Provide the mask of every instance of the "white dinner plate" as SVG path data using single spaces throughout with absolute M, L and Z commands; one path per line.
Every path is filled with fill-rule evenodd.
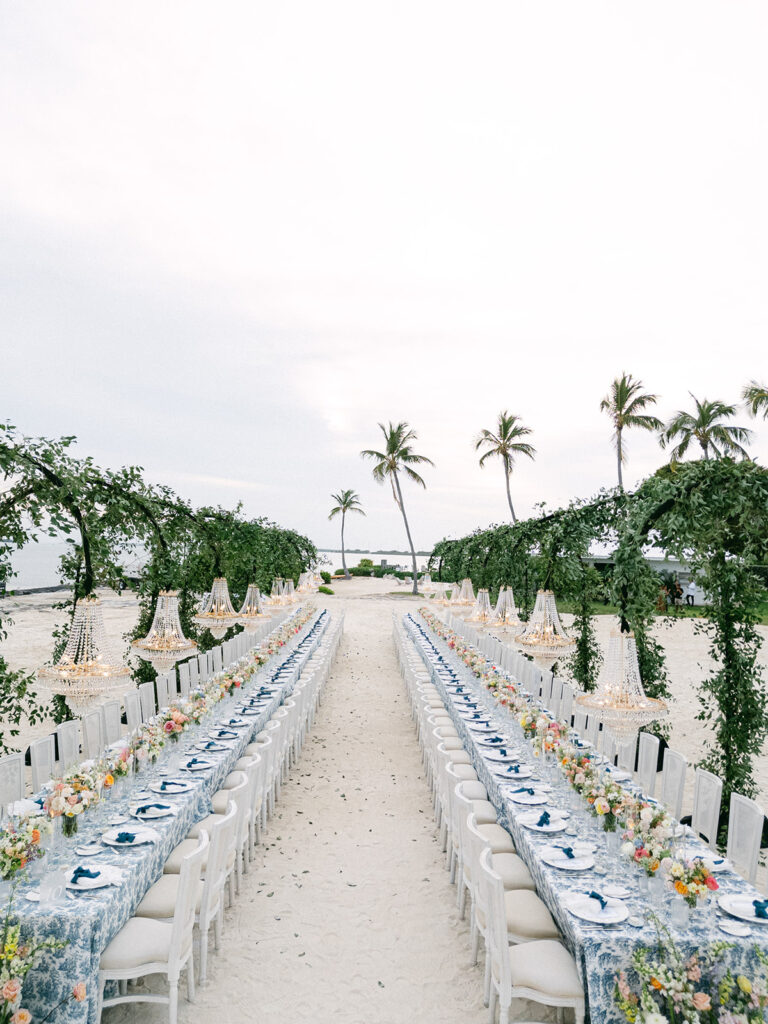
M 76 847 L 74 852 L 79 856 L 84 857 L 88 857 L 97 855 L 103 852 L 103 847 L 98 843 Z
M 555 816 L 551 816 L 550 824 L 538 825 L 541 814 L 538 810 L 533 812 L 526 812 L 518 816 L 518 821 L 525 827 L 533 831 L 545 834 L 557 833 L 563 831 L 567 825 L 562 818 Z
M 249 726 L 251 724 L 239 718 L 233 718 L 224 723 L 225 728 L 238 730 Z
M 605 770 L 610 776 L 613 781 L 620 782 L 628 781 L 631 777 L 631 773 L 624 770 L 612 767 Z
M 252 707 L 245 707 L 240 709 L 240 714 L 247 716 L 256 716 L 260 714 L 262 709 L 253 705 Z
M 534 791 L 533 795 L 523 791 L 519 793 L 515 791 L 516 787 L 505 787 L 502 794 L 508 799 L 517 804 L 534 806 L 541 805 L 548 803 L 549 798 L 545 794 Z
M 76 884 L 71 881 L 75 868 L 73 868 L 72 873 L 68 873 L 69 880 L 67 883 L 66 888 L 71 891 L 82 891 L 93 890 L 103 888 L 112 884 L 112 878 L 110 873 L 100 870 L 96 878 L 89 878 L 81 877 Z
M 736 937 L 746 937 L 751 934 L 751 930 L 746 924 L 738 922 L 734 920 L 722 920 L 719 924 L 720 929 L 727 934 Z
M 492 725 L 480 722 L 474 723 L 474 722 L 468 725 L 469 732 L 470 731 L 477 734 L 494 734 L 497 732 L 496 728 Z
M 197 742 L 194 746 L 196 750 L 213 753 L 220 753 L 228 751 L 232 749 L 232 745 L 229 741 L 225 743 L 226 742 L 215 740 Z
M 163 788 L 163 783 L 154 782 L 148 787 L 153 793 L 169 797 L 191 791 L 194 787 L 190 782 L 186 781 L 166 780 L 165 788 Z
M 206 771 L 216 767 L 212 762 L 201 759 L 197 759 L 197 763 L 193 765 L 190 761 L 181 767 L 182 771 L 197 772 Z
M 711 851 L 703 847 L 682 846 L 676 853 L 676 857 L 689 861 L 696 859 L 700 859 L 705 860 L 712 864 L 713 873 L 729 870 L 731 866 L 729 860 L 713 855 Z
M 583 920 L 593 923 L 606 924 L 614 924 L 626 920 L 629 915 L 627 907 L 619 900 L 608 898 L 606 905 L 603 909 L 598 900 L 591 898 L 586 894 L 573 893 L 567 901 L 567 908 L 573 915 Z
M 768 924 L 768 919 L 760 918 L 756 916 L 753 901 L 756 897 L 754 896 L 735 894 L 723 894 L 719 897 L 718 902 L 719 906 L 728 914 L 741 920 L 746 921 L 752 924 L 757 924 L 763 926 Z
M 120 849 L 121 848 L 125 849 L 153 843 L 159 838 L 159 835 L 154 829 L 146 827 L 136 827 L 127 829 L 117 828 L 113 829 L 105 833 L 102 837 L 102 841 L 108 846 Z M 133 834 L 135 838 L 132 842 L 119 842 L 116 837 L 122 832 L 129 832 Z
M 620 884 L 612 883 L 608 883 L 601 886 L 601 893 L 605 896 L 621 900 L 628 898 L 632 895 L 632 891 L 627 887 Z
M 499 779 L 513 783 L 517 780 L 522 780 L 532 778 L 532 773 L 531 769 L 523 765 L 519 765 L 515 763 L 508 763 L 517 761 L 513 758 L 509 758 L 508 761 L 502 761 L 500 767 L 494 770 L 494 775 Z M 507 762 L 507 768 L 518 768 L 518 772 L 508 771 L 502 765 Z M 497 761 L 501 761 L 501 759 L 493 759 Z
M 561 870 L 577 872 L 589 870 L 594 866 L 594 858 L 590 853 L 582 852 L 577 844 L 573 850 L 574 857 L 569 859 L 559 846 L 546 846 L 541 851 L 541 857 L 544 863 Z
M 220 740 L 236 740 L 238 737 L 238 733 L 232 729 L 221 729 L 212 730 L 209 734 L 211 739 Z
M 489 752 L 496 750 L 505 751 L 505 756 L 511 752 L 511 747 L 502 737 L 500 742 L 492 742 L 490 738 L 477 738 L 475 742 Z
M 164 818 L 177 814 L 177 808 L 169 804 L 165 804 L 160 807 L 151 806 L 146 812 L 139 813 L 139 807 L 130 807 L 130 815 L 138 820 L 152 820 Z

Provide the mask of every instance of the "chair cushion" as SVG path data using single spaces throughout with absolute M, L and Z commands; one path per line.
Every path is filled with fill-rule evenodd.
M 263 754 L 264 744 L 257 742 L 253 742 L 248 745 L 245 749 L 244 754 L 246 757 L 251 756 L 255 754 Z
M 460 781 L 468 780 L 477 781 L 477 775 L 473 768 L 468 764 L 455 762 L 452 762 L 453 768 L 451 768 Z
M 541 939 L 556 939 L 560 937 L 560 933 L 547 907 L 535 892 L 525 889 L 505 891 L 504 897 L 508 931 L 513 935 L 524 938 L 526 942 Z
M 188 838 L 198 839 L 200 835 L 201 830 L 205 830 L 210 834 L 210 830 L 212 826 L 220 821 L 223 815 L 214 813 L 210 815 L 193 825 L 188 834 Z
M 450 750 L 450 760 L 455 765 L 471 766 L 472 762 L 471 757 L 464 749 L 455 749 L 445 748 Z
M 478 825 L 489 824 L 496 823 L 497 819 L 496 811 L 493 805 L 487 800 L 473 800 L 472 805 L 473 811 Z
M 478 829 L 490 846 L 492 854 L 503 853 L 515 853 L 514 845 L 510 834 L 498 824 L 485 824 L 478 825 Z
M 234 766 L 236 770 L 240 771 L 244 771 L 252 766 L 254 761 L 252 757 L 247 756 L 243 756 L 236 761 Z
M 181 863 L 186 856 L 198 849 L 199 843 L 197 839 L 186 839 L 176 846 L 171 852 L 163 868 L 164 874 L 179 874 L 181 869 Z M 204 848 L 201 870 L 204 871 L 207 867 L 209 844 Z
M 524 861 L 517 855 L 513 853 L 499 853 L 492 856 L 492 865 L 494 870 L 501 877 L 505 890 L 522 889 L 535 890 L 535 883 Z
M 100 962 L 100 970 L 122 970 L 156 962 L 167 962 L 169 956 L 172 928 L 172 923 L 134 917 L 130 919 L 112 940 L 101 955 Z
M 552 940 L 523 943 L 509 947 L 509 959 L 513 986 L 529 988 L 555 998 L 583 998 L 583 990 L 574 959 L 560 943 Z
M 155 920 L 172 919 L 178 896 L 179 874 L 165 874 L 151 886 L 136 909 L 134 916 L 138 918 L 150 918 Z M 198 879 L 195 906 L 195 912 L 199 913 L 203 886 L 203 882 Z

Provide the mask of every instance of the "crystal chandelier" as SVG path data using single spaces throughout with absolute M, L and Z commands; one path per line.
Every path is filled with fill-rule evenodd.
M 489 597 L 489 593 L 487 589 L 481 588 L 478 592 L 477 599 L 472 609 L 471 614 L 467 617 L 466 621 L 486 624 L 490 622 L 492 614 Z
M 74 714 L 81 717 L 94 703 L 101 703 L 105 698 L 119 696 L 132 685 L 131 672 L 107 643 L 102 608 L 99 597 L 91 596 L 77 601 L 66 647 L 58 662 L 53 666 L 47 666 L 38 670 L 38 679 L 54 693 L 63 696 Z
M 434 585 L 431 578 L 431 574 L 428 572 L 424 572 L 419 580 L 419 584 L 424 592 L 426 592 L 434 590 Z
M 147 636 L 132 643 L 133 650 L 143 659 L 149 661 L 158 673 L 165 673 L 178 661 L 189 657 L 196 653 L 198 643 L 185 637 L 180 621 L 179 610 L 179 591 L 161 591 L 158 596 L 156 609 L 152 624 Z
M 434 584 L 434 595 L 433 600 L 435 604 L 444 605 L 448 605 L 448 600 L 446 596 L 447 586 L 444 582 L 438 582 Z
M 538 590 L 533 612 L 523 631 L 517 635 L 516 640 L 524 650 L 531 654 L 536 662 L 545 668 L 550 668 L 555 661 L 564 654 L 569 654 L 575 645 L 575 640 L 569 637 L 561 623 L 552 591 Z
M 272 585 L 270 599 L 270 603 L 273 605 L 281 605 L 285 603 L 283 599 L 284 587 L 284 580 L 281 578 L 274 578 Z
M 283 593 L 283 600 L 285 604 L 292 604 L 296 599 L 296 594 L 293 579 L 289 578 L 284 582 Z
M 640 676 L 636 643 L 633 633 L 614 631 L 610 636 L 605 660 L 599 676 L 596 691 L 577 696 L 576 703 L 593 713 L 598 713 L 605 727 L 613 734 L 620 746 L 630 742 L 641 728 L 667 714 L 666 702 L 646 696 Z
M 501 586 L 492 622 L 493 626 L 498 629 L 503 629 L 520 626 L 521 624 L 518 611 L 516 607 L 512 588 Z
M 466 577 L 461 583 L 456 602 L 457 605 L 471 607 L 475 601 L 475 597 L 471 580 Z
M 247 629 L 254 628 L 262 621 L 270 617 L 270 613 L 265 610 L 264 603 L 259 588 L 255 583 L 248 584 L 248 587 L 243 604 L 238 614 L 239 618 L 238 621 Z
M 238 623 L 240 617 L 233 607 L 229 593 L 226 578 L 218 577 L 213 580 L 212 588 L 199 611 L 193 618 L 193 622 L 201 629 L 208 629 L 214 638 L 219 639 L 223 638 L 227 631 Z

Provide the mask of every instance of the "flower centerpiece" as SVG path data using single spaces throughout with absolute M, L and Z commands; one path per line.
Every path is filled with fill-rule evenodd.
M 101 780 L 96 771 L 87 770 L 80 766 L 59 779 L 54 781 L 45 801 L 44 808 L 52 819 L 61 818 L 62 831 L 65 836 L 73 836 L 78 830 L 79 816 L 87 809 L 98 801 Z
M 676 860 L 671 858 L 663 862 L 662 869 L 671 881 L 675 891 L 684 898 L 690 907 L 695 908 L 699 899 L 706 899 L 710 893 L 718 890 L 719 886 L 713 874 L 713 863 L 698 857 L 691 860 Z
M 673 820 L 661 805 L 640 801 L 636 801 L 627 807 L 625 827 L 621 852 L 643 868 L 647 875 L 652 876 L 658 871 L 663 861 L 671 856 L 671 841 L 673 833 Z
M 0 831 L 0 878 L 7 882 L 29 864 L 41 858 L 45 852 L 40 844 L 42 835 L 49 827 L 45 819 L 29 817 L 23 819 L 17 823 L 8 825 Z
M 161 720 L 162 728 L 166 738 L 177 743 L 182 733 L 188 729 L 191 723 L 191 718 L 183 711 L 176 707 L 171 707 L 164 715 Z

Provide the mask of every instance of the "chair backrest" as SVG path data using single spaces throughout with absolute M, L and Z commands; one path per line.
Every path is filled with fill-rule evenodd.
M 764 820 L 764 812 L 756 802 L 744 796 L 732 792 L 730 802 L 726 856 L 747 881 L 754 884 L 757 871 Z
M 570 726 L 572 721 L 573 709 L 573 688 L 568 684 L 563 684 L 560 711 L 560 721 L 564 721 Z
M 615 764 L 617 749 L 616 739 L 612 732 L 608 728 L 604 728 L 602 732 L 602 752 L 608 762 Z
M 502 1001 L 511 990 L 512 981 L 508 949 L 508 936 L 503 883 L 501 878 L 492 867 L 492 853 L 489 845 L 480 855 L 478 867 L 479 885 L 485 899 L 487 919 L 486 940 L 493 973 L 497 979 Z
M 189 695 L 191 688 L 190 667 L 189 663 L 183 663 L 178 668 L 179 691 L 183 699 L 186 699 Z
M 19 752 L 0 758 L 0 807 L 4 808 L 8 805 L 23 798 L 25 789 L 24 778 L 24 756 Z
M 170 701 L 170 692 L 169 681 L 166 673 L 156 675 L 155 683 L 155 687 L 157 699 L 157 710 L 169 707 Z
M 235 799 L 229 799 L 225 815 L 211 827 L 211 847 L 209 852 L 201 901 L 201 918 L 206 917 L 211 918 L 217 910 L 227 878 L 227 863 L 231 853 L 234 849 L 238 816 L 238 807 Z
M 57 738 L 60 767 L 62 774 L 70 767 L 78 762 L 80 758 L 80 723 L 78 719 L 72 719 L 59 724 L 55 730 Z
M 213 667 L 213 675 L 217 674 L 223 670 L 223 652 L 222 645 L 217 645 L 212 649 Z
M 712 848 L 716 847 L 720 811 L 722 795 L 722 781 L 715 775 L 701 768 L 697 768 L 695 773 L 694 794 L 694 800 L 691 825 L 693 829 L 699 836 L 703 836 Z
M 635 771 L 635 766 L 637 746 L 637 734 L 625 742 L 617 743 L 617 761 L 618 767 L 631 773 Z
M 180 867 L 179 878 L 170 943 L 169 964 L 174 964 L 186 956 L 192 947 L 198 889 L 202 871 L 202 864 L 209 841 L 208 833 L 202 829 L 197 847 L 182 859 Z
M 32 776 L 32 784 L 33 792 L 38 792 L 48 780 L 54 776 L 55 770 L 55 740 L 53 734 L 33 741 L 29 747 Z
M 564 685 L 563 680 L 558 677 L 554 677 L 553 680 L 551 697 L 549 704 L 549 709 L 553 717 L 556 721 L 560 721 L 560 710 L 562 699 L 563 687 Z
M 587 718 L 587 712 L 582 709 L 577 709 L 574 713 L 573 719 L 574 721 L 574 728 L 582 738 L 585 738 Z
M 485 850 L 490 846 L 478 829 L 475 815 L 471 812 L 467 817 L 466 827 L 469 840 L 471 863 L 469 874 L 471 880 L 472 892 L 476 907 L 480 909 L 483 916 L 487 919 L 488 906 L 487 901 L 487 893 L 481 881 L 480 860 Z
M 98 759 L 101 755 L 105 746 L 102 735 L 102 719 L 100 711 L 96 710 L 82 715 L 82 734 L 83 754 L 86 759 Z
M 676 820 L 681 817 L 682 811 L 687 763 L 683 755 L 667 747 L 664 752 L 664 756 L 661 787 L 661 800 Z
M 186 663 L 189 671 L 190 681 L 190 685 L 192 689 L 198 688 L 201 682 L 200 665 L 198 657 L 194 657 Z
M 208 668 L 208 652 L 202 652 L 197 657 L 199 677 L 199 682 L 203 683 L 207 681 L 209 677 Z
M 124 693 L 122 698 L 126 714 L 126 721 L 128 732 L 132 734 L 140 727 L 142 720 L 140 697 L 138 690 L 134 689 Z
M 585 736 L 593 745 L 597 749 L 600 737 L 600 718 L 598 714 L 591 712 L 588 716 L 585 732 Z
M 545 672 L 543 675 L 541 685 L 541 699 L 545 708 L 549 708 L 549 706 L 552 694 L 553 680 L 553 676 L 551 672 Z
M 639 734 L 637 780 L 646 796 L 653 797 L 657 778 L 658 754 L 660 743 L 659 738 L 642 730 Z
M 121 738 L 121 722 L 122 706 L 120 700 L 114 699 L 106 700 L 100 707 L 102 719 L 102 733 L 105 746 L 114 743 Z
M 146 722 L 155 715 L 156 710 L 155 703 L 155 694 L 154 683 L 150 681 L 141 684 L 138 688 L 141 708 L 142 720 Z

